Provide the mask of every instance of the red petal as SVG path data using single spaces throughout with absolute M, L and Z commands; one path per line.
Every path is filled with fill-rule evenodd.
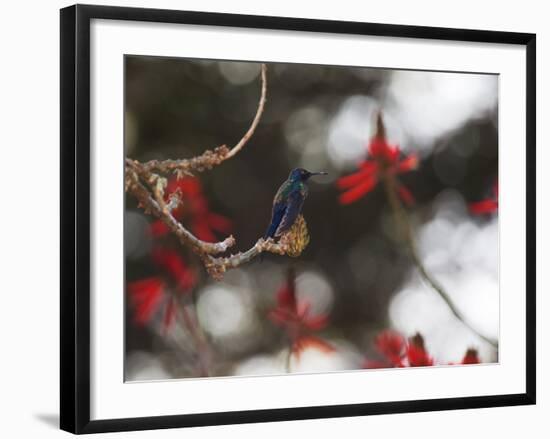
M 470 203 L 469 208 L 471 213 L 479 215 L 484 214 L 489 214 L 495 212 L 498 208 L 498 203 L 494 200 L 488 199 L 478 202 Z
M 328 315 L 324 314 L 320 314 L 318 315 L 313 317 L 309 317 L 303 320 L 303 325 L 309 329 L 313 331 L 318 331 L 326 327 L 328 323 L 329 319 L 328 320 Z
M 399 185 L 398 190 L 398 195 L 403 202 L 408 206 L 412 206 L 413 205 L 415 201 L 413 196 L 411 192 L 404 186 L 403 185 Z
M 409 339 L 409 343 L 407 347 L 407 357 L 409 361 L 409 365 L 413 367 L 424 366 L 433 366 L 433 360 L 426 351 L 423 338 L 420 334 L 417 334 Z
M 160 304 L 163 294 L 164 286 L 161 280 L 157 278 L 150 278 L 129 283 L 127 289 L 131 299 L 135 308 L 135 321 L 139 324 L 144 324 L 148 322 Z
M 388 148 L 386 152 L 386 160 L 391 164 L 393 164 L 397 162 L 401 153 L 399 147 L 397 146 L 392 146 L 388 145 Z
M 367 160 L 362 162 L 359 166 L 359 171 L 349 175 L 342 177 L 337 180 L 337 186 L 341 189 L 347 189 L 352 187 L 360 183 L 365 180 L 375 176 L 378 169 L 378 163 L 374 161 Z
M 132 300 L 139 302 L 143 300 L 147 297 L 161 294 L 163 283 L 161 279 L 154 277 L 145 279 L 132 282 L 130 282 L 127 287 L 127 290 Z
M 340 189 L 348 189 L 353 187 L 368 179 L 372 178 L 372 171 L 364 171 L 362 170 L 355 173 L 342 177 L 337 180 L 337 187 Z
M 417 168 L 419 162 L 418 157 L 416 154 L 412 154 L 407 157 L 399 163 L 397 167 L 397 171 L 398 173 L 402 173 L 410 171 Z
M 380 160 L 390 165 L 396 163 L 399 158 L 400 154 L 400 150 L 398 146 L 388 144 L 385 138 L 378 137 L 374 137 L 371 141 L 369 145 L 369 153 L 371 157 L 377 160 Z
M 359 166 L 361 170 L 367 173 L 374 173 L 378 171 L 379 166 L 377 162 L 372 160 L 364 160 Z
M 289 269 L 287 275 L 286 284 L 281 288 L 280 288 L 276 295 L 277 307 L 268 314 L 269 318 L 276 323 L 282 325 L 286 325 L 290 322 L 299 320 L 296 300 L 295 283 L 295 275 L 294 270 Z
M 291 311 L 296 314 L 298 312 L 297 307 L 296 293 L 295 274 L 294 270 L 289 269 L 287 275 L 286 283 L 277 293 L 277 302 L 279 306 L 287 309 Z
M 134 319 L 137 324 L 143 325 L 150 321 L 153 315 L 159 307 L 159 298 L 153 297 L 149 297 L 138 305 L 136 306 Z
M 388 330 L 378 334 L 375 340 L 375 344 L 379 352 L 383 355 L 395 366 L 401 366 L 406 344 L 405 339 L 402 335 L 394 331 Z
M 169 228 L 168 227 L 164 222 L 160 220 L 156 220 L 150 225 L 149 230 L 153 237 L 160 237 L 165 235 L 169 232 Z
M 472 349 L 468 349 L 463 358 L 461 363 L 464 364 L 476 364 L 480 363 L 480 361 L 477 350 L 470 348 Z
M 353 188 L 339 196 L 339 200 L 341 204 L 348 204 L 352 203 L 356 201 L 374 188 L 378 180 L 371 175 L 359 184 Z
M 433 360 L 429 356 L 423 349 L 413 346 L 409 346 L 407 352 L 407 356 L 409 360 L 409 365 L 413 367 L 429 366 L 433 366 Z
M 374 158 L 378 158 L 385 157 L 388 151 L 389 146 L 385 138 L 376 136 L 371 139 L 368 147 L 368 151 L 370 155 Z
M 200 181 L 194 177 L 185 177 L 178 180 L 175 178 L 171 179 L 168 184 L 165 192 L 169 195 L 176 191 L 178 189 L 180 189 L 183 195 L 186 196 L 191 197 L 199 195 L 202 193 L 202 189 Z
M 180 254 L 174 250 L 161 248 L 157 248 L 152 251 L 152 259 L 158 266 L 166 270 L 183 290 L 188 290 L 193 287 L 196 281 L 195 273 L 188 268 Z

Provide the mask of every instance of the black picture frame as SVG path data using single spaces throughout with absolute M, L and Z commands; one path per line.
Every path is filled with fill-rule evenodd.
M 536 80 L 536 34 L 336 21 L 135 8 L 76 5 L 62 9 L 60 22 L 61 140 L 61 274 L 60 425 L 63 430 L 79 434 L 88 433 L 230 424 L 412 412 L 536 404 L 535 304 L 536 210 L 535 202 Z M 526 260 L 527 276 L 526 293 L 526 392 L 515 394 L 328 406 L 307 407 L 215 413 L 188 414 L 120 419 L 90 420 L 90 156 L 90 23 L 92 19 L 120 20 L 314 32 L 510 44 L 526 46 L 526 89 L 527 201 Z

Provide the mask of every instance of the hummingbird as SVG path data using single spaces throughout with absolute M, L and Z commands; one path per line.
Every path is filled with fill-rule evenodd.
M 274 198 L 271 220 L 263 239 L 278 237 L 291 228 L 302 209 L 308 190 L 306 183 L 309 178 L 316 175 L 327 175 L 327 172 L 310 172 L 302 168 L 296 168 L 291 171 L 287 180 L 279 188 Z

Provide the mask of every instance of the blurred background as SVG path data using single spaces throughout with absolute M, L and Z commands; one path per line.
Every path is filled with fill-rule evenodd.
M 369 359 L 379 358 L 374 341 L 378 333 L 390 327 L 408 337 L 420 332 L 437 365 L 460 362 L 467 348 L 477 348 L 482 363 L 498 361 L 498 351 L 455 318 L 441 298 L 422 281 L 404 248 L 396 237 L 393 218 L 381 186 L 351 205 L 339 205 L 336 179 L 356 171 L 358 162 L 365 159 L 377 112 L 382 109 L 389 141 L 400 146 L 404 154 L 417 153 L 420 158 L 419 168 L 399 177 L 417 201 L 409 211 L 421 258 L 477 332 L 498 340 L 499 312 L 498 287 L 498 214 L 472 215 L 469 204 L 489 198 L 498 175 L 498 76 L 494 75 L 268 63 L 266 110 L 251 140 L 236 157 L 211 170 L 197 175 L 197 183 L 187 182 L 185 188 L 199 218 L 210 224 L 204 228 L 189 214 L 182 212 L 182 222 L 207 238 L 220 240 L 233 233 L 238 243 L 232 251 L 246 251 L 263 235 L 269 223 L 273 196 L 293 167 L 327 171 L 330 175 L 311 179 L 303 212 L 309 228 L 310 244 L 298 259 L 268 254 L 261 264 L 258 259 L 226 274 L 221 283 L 209 278 L 198 258 L 167 234 L 127 194 L 125 224 L 126 278 L 127 282 L 125 376 L 130 381 L 205 376 L 276 374 L 287 371 L 288 334 L 266 316 L 277 306 L 277 293 L 284 285 L 289 264 L 295 267 L 297 299 L 310 304 L 310 314 L 326 316 L 329 322 L 317 335 L 336 348 L 330 352 L 312 348 L 291 359 L 292 372 L 358 369 Z M 254 116 L 260 93 L 260 64 L 252 63 L 127 56 L 125 74 L 125 146 L 127 156 L 141 161 L 192 157 L 222 144 L 232 146 L 242 138 Z M 187 280 L 184 286 L 159 259 L 159 248 L 178 253 Z M 137 306 L 135 297 L 143 293 L 143 281 L 163 290 Z M 171 323 L 172 296 L 186 313 Z

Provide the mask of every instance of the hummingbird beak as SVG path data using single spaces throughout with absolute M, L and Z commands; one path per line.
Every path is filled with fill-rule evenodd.
M 318 172 L 314 172 L 310 173 L 311 176 L 318 175 L 328 175 L 328 172 L 322 171 Z

